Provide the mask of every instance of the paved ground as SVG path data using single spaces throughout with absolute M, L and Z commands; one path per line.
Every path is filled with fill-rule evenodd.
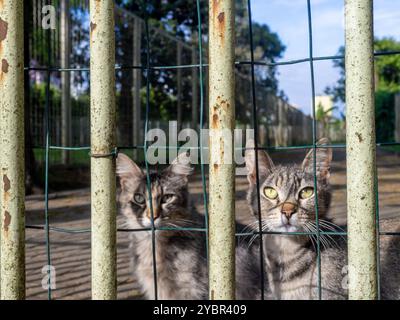
M 54 299 L 89 299 L 91 294 L 90 289 L 90 233 L 79 233 L 71 234 L 51 232 L 51 263 L 56 269 L 56 288 L 52 294 Z M 400 157 L 392 154 L 379 153 L 378 160 L 379 172 L 379 204 L 383 231 L 396 231 L 400 224 Z M 89 188 L 79 190 L 53 193 L 50 197 L 50 222 L 53 227 L 76 228 L 81 229 L 90 227 L 90 205 Z M 27 287 L 27 299 L 47 299 L 47 291 L 42 288 L 41 283 L 44 276 L 42 269 L 47 263 L 44 231 L 28 229 L 26 235 Z M 333 190 L 333 200 L 330 214 L 336 223 L 342 225 L 346 224 L 345 154 L 341 151 L 335 151 L 331 179 Z M 129 266 L 127 233 L 118 233 L 118 299 L 136 299 L 141 297 L 135 281 L 129 272 Z M 44 204 L 43 197 L 39 196 L 27 197 L 27 224 L 42 225 Z M 240 220 L 245 219 L 247 214 L 245 199 L 247 183 L 245 178 L 239 177 L 236 182 L 237 196 L 236 211 Z M 201 180 L 199 176 L 194 176 L 190 184 L 190 189 L 194 203 L 199 212 L 203 212 Z M 272 157 L 278 162 L 299 162 L 304 155 L 301 151 L 288 154 L 276 154 Z M 387 241 L 389 237 L 382 237 L 383 243 Z M 121 217 L 117 218 L 120 226 Z

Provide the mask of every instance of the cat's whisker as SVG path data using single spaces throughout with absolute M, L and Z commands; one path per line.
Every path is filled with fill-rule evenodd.
M 316 247 L 314 243 L 314 237 L 313 239 L 314 235 L 313 234 L 309 234 L 308 236 L 310 240 L 315 251 L 316 251 Z M 308 232 L 312 232 L 312 231 L 306 222 L 303 226 L 304 229 Z
M 345 232 L 345 230 L 341 227 L 334 223 L 328 220 L 320 219 L 321 222 L 328 224 L 332 226 L 337 229 L 338 229 L 343 232 Z
M 320 220 L 319 223 L 320 227 L 320 231 L 326 231 L 322 229 L 326 229 L 334 232 L 338 231 L 338 230 L 334 228 L 336 227 L 326 224 L 327 221 L 325 220 Z M 334 246 L 338 248 L 340 248 L 340 247 L 335 239 L 330 235 L 321 235 L 321 237 L 324 236 L 326 241 L 328 242 L 329 246 Z M 341 235 L 339 236 L 343 239 L 345 238 Z M 315 225 L 317 224 L 313 221 L 312 223 Z M 339 226 L 334 225 L 337 227 Z
M 252 231 L 259 231 L 259 220 L 256 220 L 246 225 L 240 232 L 242 233 L 246 233 Z M 246 240 L 248 236 L 241 236 L 238 243 L 241 244 Z M 265 223 L 263 219 L 261 222 L 261 227 L 263 228 L 264 223 Z M 251 242 L 253 235 L 250 239 Z M 250 243 L 249 246 L 250 248 Z
M 330 244 L 326 238 L 325 239 L 324 235 L 320 235 L 319 238 L 320 241 L 319 241 L 325 251 L 330 245 Z M 317 232 L 317 227 L 314 221 L 309 221 L 308 224 L 308 226 L 312 228 L 312 232 Z M 314 240 L 318 241 L 318 238 L 315 234 L 316 239 Z
M 321 224 L 327 228 L 328 229 L 329 229 L 328 226 L 332 228 L 334 228 L 329 230 L 336 232 L 345 232 L 345 230 L 339 226 L 332 222 L 325 220 L 320 220 Z M 345 240 L 345 237 L 342 235 L 340 235 L 340 238 L 344 240 Z
M 270 226 L 267 221 L 262 221 L 261 232 L 262 232 L 270 228 Z M 250 240 L 248 246 L 249 249 L 253 243 L 258 236 L 261 236 L 259 235 L 261 234 L 257 233 L 253 235 Z

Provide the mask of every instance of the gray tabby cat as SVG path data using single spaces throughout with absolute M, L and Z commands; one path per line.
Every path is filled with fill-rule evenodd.
M 197 232 L 169 230 L 157 230 L 156 235 L 156 255 L 158 299 L 208 299 L 208 271 L 204 232 Z M 193 209 L 189 208 L 188 197 L 188 177 L 192 172 L 192 168 L 182 160 L 180 155 L 169 167 L 160 172 L 151 172 L 149 176 L 151 185 L 151 200 L 155 227 L 202 227 L 204 218 Z M 119 199 L 121 211 L 125 217 L 127 227 L 134 229 L 150 228 L 152 224 L 146 181 L 146 174 L 126 155 L 119 153 L 117 160 L 117 174 L 120 180 L 121 192 Z M 260 285 L 259 281 L 260 271 L 257 255 L 257 243 L 248 250 L 244 245 L 237 248 L 236 260 L 237 294 L 237 299 L 257 299 L 260 295 Z M 152 250 L 152 231 L 140 231 L 131 233 L 132 239 L 131 245 L 134 261 L 134 271 L 137 278 L 147 299 L 154 299 L 153 259 Z
M 258 160 L 259 168 L 261 213 L 263 230 L 278 232 L 308 232 L 316 230 L 315 215 L 315 196 L 313 172 L 313 150 L 310 150 L 305 158 L 301 166 L 275 166 L 266 152 L 258 151 Z M 318 299 L 318 275 L 316 246 L 315 239 L 306 235 L 273 235 L 269 234 L 263 236 L 263 241 L 265 264 L 271 298 L 276 299 Z M 345 299 L 347 295 L 346 286 L 344 282 L 346 269 L 346 249 L 329 245 L 331 239 L 321 235 L 321 277 L 322 299 Z M 320 228 L 330 230 L 334 228 L 333 224 L 325 217 L 331 198 L 329 185 L 330 165 L 332 157 L 332 149 L 319 147 L 316 152 L 318 209 Z M 254 149 L 247 149 L 245 155 L 248 174 L 249 188 L 247 198 L 253 213 L 257 213 L 257 199 L 255 153 Z M 321 139 L 318 144 L 328 144 L 328 139 Z M 250 142 L 245 148 L 254 148 L 254 143 Z

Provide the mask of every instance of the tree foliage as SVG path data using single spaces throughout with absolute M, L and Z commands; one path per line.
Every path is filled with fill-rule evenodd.
M 196 1 L 178 0 L 173 1 L 161 0 L 147 0 L 145 8 L 142 2 L 130 0 L 117 0 L 116 4 L 132 12 L 141 17 L 148 15 L 149 26 L 167 31 L 175 37 L 191 45 L 196 45 L 198 23 Z M 151 89 L 150 116 L 159 117 L 159 107 L 163 107 L 163 116 L 169 118 L 176 118 L 177 74 L 176 70 L 168 70 L 154 70 L 151 75 Z M 270 30 L 269 25 L 252 22 L 255 60 L 261 60 L 272 62 L 281 57 L 285 48 L 278 35 Z M 250 47 L 249 28 L 247 11 L 244 1 L 236 0 L 236 59 L 241 60 L 250 60 Z M 150 32 L 151 44 L 151 65 L 174 65 L 176 61 L 176 45 Z M 273 93 L 278 94 L 278 84 L 276 67 L 256 67 L 256 73 L 257 81 Z M 184 120 L 190 119 L 191 95 L 190 70 L 183 71 L 184 82 L 183 87 L 183 114 Z M 208 20 L 208 11 L 207 2 L 201 1 L 201 7 L 200 14 L 202 23 L 203 45 L 207 48 Z M 117 40 L 126 37 L 127 33 L 117 28 L 116 36 Z M 145 60 L 145 37 L 142 42 L 143 60 Z M 247 66 L 239 70 L 249 75 L 250 68 Z M 190 64 L 190 57 L 183 57 L 185 64 Z
M 396 54 L 380 55 L 375 58 L 375 105 L 376 127 L 377 141 L 382 142 L 393 140 L 394 124 L 394 94 L 400 93 L 400 55 Z M 337 102 L 345 103 L 345 61 L 342 59 L 333 61 L 334 67 L 339 69 L 339 78 L 335 85 L 326 88 L 325 91 L 326 94 L 332 95 L 334 101 Z M 375 52 L 383 52 L 400 51 L 400 42 L 392 38 L 375 39 L 374 48 Z M 339 47 L 338 55 L 344 55 L 345 51 L 344 47 Z

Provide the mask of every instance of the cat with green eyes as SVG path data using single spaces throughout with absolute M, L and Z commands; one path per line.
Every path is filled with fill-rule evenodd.
M 317 147 L 316 152 L 316 191 L 314 184 L 314 150 L 310 150 L 301 165 L 275 166 L 268 154 L 263 151 L 258 151 L 259 190 L 257 191 L 254 143 L 250 140 L 246 147 L 246 166 L 248 170 L 249 188 L 247 198 L 252 212 L 258 217 L 258 194 L 260 194 L 261 215 L 263 231 L 270 231 L 284 234 L 263 234 L 263 245 L 265 265 L 269 286 L 268 296 L 273 299 L 318 299 L 318 269 L 316 236 L 295 234 L 301 232 L 313 232 L 317 231 L 315 197 L 318 197 L 318 214 L 320 230 L 329 231 L 338 230 L 336 226 L 325 217 L 330 204 L 331 195 L 329 181 L 332 152 L 331 148 Z M 320 234 L 321 264 L 321 287 L 322 299 L 343 299 L 347 298 L 346 267 L 346 254 L 345 245 L 339 239 Z M 321 139 L 317 144 L 324 145 L 328 143 L 328 139 Z

